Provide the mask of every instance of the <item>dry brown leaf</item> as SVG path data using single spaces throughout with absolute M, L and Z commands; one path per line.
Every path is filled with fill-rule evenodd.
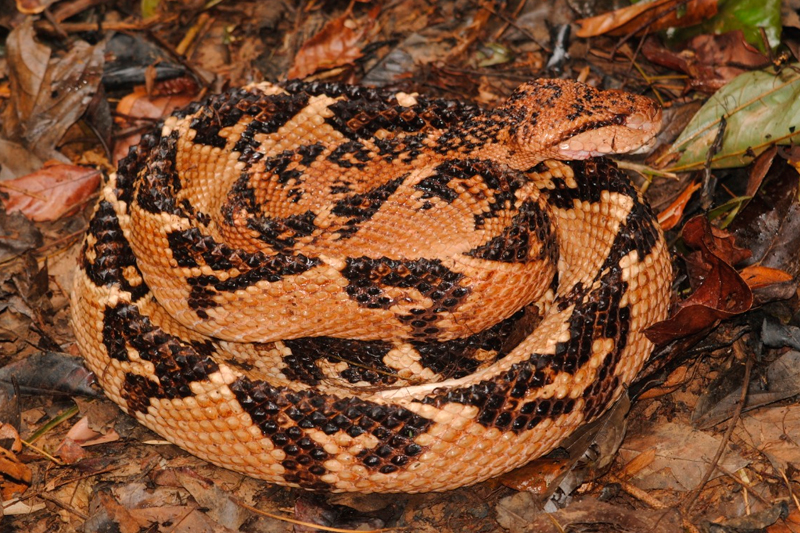
M 624 35 L 637 30 L 641 32 L 646 31 L 650 33 L 664 29 L 671 28 L 693 26 L 717 13 L 717 0 L 691 0 L 683 6 L 678 6 L 684 2 L 680 0 L 657 0 L 649 3 L 642 2 L 597 16 L 576 21 L 580 26 L 576 36 L 583 38 L 606 34 L 613 35 Z M 640 26 L 645 26 L 640 31 Z
M 104 62 L 105 40 L 93 46 L 83 41 L 75 41 L 64 56 L 51 59 L 49 49 L 36 42 L 31 17 L 24 24 L 14 29 L 7 40 L 9 77 L 11 82 L 11 98 L 2 115 L 2 133 L 5 139 L 22 145 L 43 162 L 49 159 L 66 160 L 55 148 L 66 132 L 85 112 L 100 84 Z
M 28 467 L 19 461 L 15 454 L 4 448 L 0 447 L 0 473 L 4 477 L 12 479 L 26 484 L 30 484 L 32 477 L 32 472 Z
M 349 11 L 337 18 L 329 22 L 315 35 L 306 41 L 296 55 L 294 62 L 288 73 L 288 78 L 303 78 L 320 70 L 325 70 L 351 64 L 363 55 L 358 44 L 366 33 L 372 26 L 380 11 L 380 4 L 376 4 L 365 18 L 358 20 L 353 19 Z
M 681 50 L 673 50 L 662 45 L 659 40 L 653 37 L 646 39 L 641 51 L 646 58 L 653 63 L 688 75 L 687 88 L 694 89 L 709 94 L 714 93 L 734 78 L 750 69 L 763 67 L 769 60 L 745 40 L 741 29 L 719 35 L 699 35 L 684 43 Z
M 97 188 L 100 182 L 101 174 L 97 169 L 67 164 L 56 163 L 47 165 L 37 172 L 12 180 L 1 182 L 0 187 L 9 197 L 4 203 L 7 212 L 19 211 L 29 219 L 38 222 L 56 220 L 82 206 Z
M 637 455 L 625 465 L 620 473 L 620 476 L 626 479 L 634 476 L 642 470 L 652 464 L 656 457 L 656 448 L 650 448 Z
M 682 234 L 685 244 L 697 251 L 685 257 L 689 279 L 694 292 L 687 298 L 679 302 L 677 311 L 669 318 L 652 326 L 645 331 L 649 339 L 657 344 L 663 344 L 679 338 L 701 334 L 709 330 L 723 320 L 748 311 L 751 307 L 753 300 L 752 291 L 732 266 L 750 256 L 750 252 L 736 247 L 732 236 L 712 226 L 704 216 L 697 216 L 688 221 L 683 228 Z
M 120 435 L 111 427 L 103 433 L 95 430 L 90 427 L 90 417 L 84 416 L 75 424 L 71 427 L 64 440 L 70 440 L 83 447 L 112 442 L 120 439 Z
M 693 193 L 701 187 L 701 183 L 693 182 L 687 186 L 673 202 L 658 215 L 658 221 L 664 231 L 668 231 L 677 225 L 680 220 L 687 205 Z
M 16 429 L 10 424 L 0 422 L 0 440 L 6 443 L 2 446 L 17 454 L 22 451 L 22 442 Z
M 56 450 L 55 455 L 60 458 L 63 463 L 68 464 L 74 464 L 82 460 L 88 456 L 88 452 L 79 444 L 70 438 L 65 438 Z
M 740 275 L 751 289 L 756 289 L 779 283 L 790 281 L 793 279 L 791 275 L 782 270 L 758 265 L 751 265 L 741 271 Z

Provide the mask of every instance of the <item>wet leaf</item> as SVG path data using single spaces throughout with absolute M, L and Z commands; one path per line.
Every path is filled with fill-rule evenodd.
M 639 2 L 623 8 L 594 17 L 575 21 L 580 27 L 576 33 L 578 37 L 584 38 L 606 34 L 613 35 L 625 35 L 634 31 L 651 33 L 663 29 L 695 25 L 717 13 L 717 0 L 692 0 L 676 9 L 681 0 L 657 0 L 652 2 Z
M 709 148 L 714 141 L 722 116 L 727 120 L 722 148 L 712 160 L 712 168 L 724 168 L 744 166 L 756 156 L 774 144 L 789 144 L 800 132 L 800 75 L 792 68 L 785 68 L 778 74 L 766 71 L 755 71 L 740 75 L 712 96 L 698 112 L 671 148 L 671 153 L 680 154 L 680 158 L 672 171 L 699 168 L 704 166 Z
M 5 262 L 24 253 L 29 250 L 36 248 L 42 245 L 42 235 L 33 223 L 20 213 L 14 213 L 10 214 L 6 213 L 4 209 L 0 209 L 0 262 Z
M 352 64 L 357 59 L 363 56 L 359 43 L 372 26 L 380 11 L 380 4 L 376 4 L 366 17 L 356 21 L 349 11 L 337 18 L 330 21 L 315 35 L 305 42 L 295 57 L 294 62 L 287 75 L 290 78 L 303 78 L 318 71 Z
M 64 164 L 51 164 L 32 174 L 0 183 L 0 187 L 9 197 L 2 202 L 8 212 L 20 212 L 34 222 L 53 221 L 72 213 L 83 206 L 97 189 L 101 178 L 100 171 L 93 168 Z
M 753 257 L 744 263 L 749 266 L 755 264 L 784 271 L 796 278 L 800 273 L 800 205 L 797 200 L 800 189 L 800 181 L 797 170 L 781 157 L 777 157 L 774 161 L 756 196 L 751 200 L 734 221 L 730 228 L 737 238 L 737 243 L 751 251 Z

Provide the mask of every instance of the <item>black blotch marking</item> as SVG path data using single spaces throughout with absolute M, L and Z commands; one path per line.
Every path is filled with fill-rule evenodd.
M 338 146 L 327 156 L 327 160 L 332 162 L 344 169 L 355 168 L 362 170 L 366 168 L 366 163 L 372 160 L 370 152 L 360 141 L 349 141 L 343 143 Z
M 313 386 L 326 378 L 315 363 L 322 358 L 332 363 L 347 362 L 349 367 L 340 372 L 340 377 L 351 383 L 367 382 L 373 385 L 389 385 L 397 382 L 396 370 L 384 364 L 383 358 L 393 347 L 392 343 L 381 341 L 364 341 L 323 337 L 309 337 L 282 341 L 293 353 L 283 358 L 287 367 L 281 370 L 289 379 L 300 381 Z
M 539 203 L 533 200 L 525 200 L 508 226 L 504 228 L 501 234 L 493 238 L 488 242 L 464 253 L 466 255 L 491 261 L 497 261 L 509 263 L 526 263 L 534 259 L 540 259 L 548 258 L 553 265 L 557 262 L 558 252 L 558 246 L 550 215 Z M 532 235 L 535 235 L 541 247 L 539 254 L 535 258 L 530 256 Z
M 330 436 L 342 432 L 354 438 L 365 433 L 372 435 L 379 441 L 374 448 L 364 449 L 356 457 L 372 471 L 388 474 L 396 470 L 398 465 L 407 465 L 425 449 L 412 441 L 430 428 L 431 421 L 401 407 L 381 405 L 355 398 L 343 398 L 306 391 L 292 391 L 283 387 L 273 387 L 262 381 L 253 381 L 246 377 L 241 377 L 231 384 L 230 388 L 244 410 L 258 426 L 264 436 L 287 455 L 282 464 L 286 470 L 283 478 L 290 483 L 295 483 L 306 489 L 319 490 L 330 489 L 330 485 L 320 479 L 327 471 L 323 464 L 329 457 L 322 447 L 307 435 L 307 430 L 316 429 Z M 289 418 L 294 425 L 286 427 Z
M 130 293 L 132 302 L 137 301 L 148 292 L 148 288 L 143 279 L 132 250 L 120 226 L 118 218 L 111 203 L 102 199 L 98 204 L 97 209 L 89 224 L 87 234 L 95 237 L 95 242 L 92 248 L 95 255 L 94 261 L 89 261 L 87 256 L 88 248 L 88 243 L 84 241 L 80 257 L 81 268 L 85 271 L 90 280 L 97 286 L 117 286 L 122 290 Z M 131 269 L 142 280 L 133 286 L 123 272 Z
M 271 218 L 264 216 L 251 217 L 247 221 L 247 227 L 259 232 L 259 239 L 265 242 L 277 250 L 283 252 L 290 251 L 295 245 L 298 238 L 310 236 L 316 229 L 315 223 L 316 215 L 310 210 L 303 213 L 283 218 Z
M 496 427 L 502 430 L 510 430 L 518 433 L 533 428 L 549 416 L 546 404 L 538 405 L 539 402 L 523 402 L 522 399 L 528 391 L 539 389 L 551 383 L 552 379 L 546 369 L 539 367 L 535 355 L 529 360 L 514 364 L 510 369 L 491 381 L 484 381 L 467 387 L 437 391 L 426 397 L 422 402 L 440 408 L 449 403 L 456 403 L 473 406 L 479 409 L 477 422 L 486 427 Z M 569 405 L 563 406 L 564 412 L 570 412 L 574 405 L 574 401 Z
M 381 207 L 388 198 L 392 195 L 408 176 L 407 173 L 366 192 L 348 196 L 337 201 L 331 211 L 334 215 L 348 219 L 342 228 L 335 232 L 343 239 L 347 239 L 358 231 L 360 224 L 370 219 Z
M 138 144 L 130 148 L 127 155 L 119 162 L 117 172 L 116 188 L 115 193 L 118 199 L 129 205 L 133 198 L 134 184 L 138 179 L 140 173 L 146 166 L 151 154 L 158 146 L 161 138 L 160 133 L 163 123 L 159 122 L 154 126 L 152 130 L 144 134 Z
M 457 379 L 473 373 L 479 366 L 499 360 L 512 350 L 532 332 L 537 322 L 535 314 L 529 310 L 523 309 L 508 318 L 489 328 L 468 337 L 442 342 L 415 342 L 411 343 L 420 355 L 420 364 L 443 376 L 444 379 Z M 494 354 L 490 361 L 480 360 L 475 358 L 479 349 Z
M 384 130 L 400 135 L 405 135 L 443 129 L 460 124 L 472 117 L 481 113 L 480 107 L 462 102 L 439 99 L 430 99 L 416 95 L 414 104 L 407 107 L 398 104 L 395 91 L 337 83 L 323 82 L 307 83 L 295 80 L 283 84 L 284 89 L 292 94 L 325 95 L 335 98 L 344 97 L 328 107 L 332 114 L 325 122 L 351 140 L 372 139 L 378 130 Z
M 278 253 L 270 256 L 260 252 L 253 253 L 231 248 L 226 244 L 217 242 L 213 237 L 202 234 L 198 228 L 190 228 L 186 230 L 177 230 L 166 235 L 173 257 L 179 266 L 191 268 L 206 265 L 217 271 L 227 271 L 235 267 L 241 274 L 223 280 L 213 275 L 201 275 L 187 278 L 187 282 L 191 287 L 188 303 L 191 308 L 197 311 L 217 306 L 212 297 L 221 292 L 232 292 L 249 287 L 263 280 L 271 282 L 279 281 L 285 277 L 305 272 L 319 265 L 321 261 L 317 258 L 310 258 L 302 254 L 288 254 Z
M 154 214 L 167 213 L 183 217 L 188 215 L 177 201 L 176 197 L 182 187 L 176 164 L 177 143 L 179 136 L 179 130 L 174 130 L 171 134 L 160 138 L 157 145 L 152 148 L 147 159 L 134 182 L 118 185 L 123 189 L 127 186 L 133 186 L 136 191 L 136 199 L 138 204 L 143 210 Z
M 254 91 L 238 88 L 210 97 L 199 105 L 191 108 L 190 112 L 183 115 L 194 114 L 190 126 L 196 133 L 194 143 L 221 148 L 226 147 L 226 139 L 218 135 L 221 129 L 235 125 L 245 116 L 253 117 L 239 142 L 234 147 L 234 151 L 244 152 L 255 134 L 271 134 L 276 132 L 308 104 L 308 96 L 301 94 L 287 94 L 265 95 L 259 91 Z
M 342 274 L 349 282 L 345 290 L 350 298 L 357 302 L 361 307 L 387 309 L 395 302 L 385 294 L 383 287 L 414 288 L 433 302 L 432 307 L 411 309 L 409 315 L 399 315 L 398 320 L 411 326 L 413 338 L 417 340 L 434 340 L 438 337 L 439 331 L 435 324 L 439 314 L 454 311 L 471 292 L 471 288 L 458 284 L 464 276 L 445 267 L 439 259 L 400 260 L 388 258 L 377 258 L 360 257 L 347 259 L 346 267 L 342 270 Z
M 184 398 L 194 395 L 189 386 L 193 382 L 207 380 L 209 375 L 220 370 L 210 355 L 214 352 L 213 345 L 202 343 L 189 344 L 177 337 L 170 335 L 151 323 L 149 317 L 141 314 L 137 306 L 130 304 L 119 304 L 113 307 L 107 306 L 104 313 L 103 341 L 109 357 L 121 361 L 129 361 L 127 347 L 134 347 L 141 359 L 153 363 L 155 381 L 132 373 L 126 374 L 121 396 L 125 399 L 129 412 L 147 413 L 151 398 Z

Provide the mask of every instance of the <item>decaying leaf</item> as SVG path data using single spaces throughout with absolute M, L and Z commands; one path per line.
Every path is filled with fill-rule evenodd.
M 800 351 L 790 350 L 764 368 L 758 368 L 757 375 L 751 378 L 745 403 L 742 407 L 742 412 L 747 412 L 760 407 L 796 396 L 800 393 Z M 732 417 L 741 404 L 742 387 L 744 375 L 744 364 L 734 364 L 708 385 L 697 403 L 691 419 L 694 426 L 699 429 L 710 428 Z
M 2 134 L 5 139 L 20 144 L 42 161 L 53 159 L 66 161 L 55 148 L 66 132 L 85 111 L 100 83 L 104 59 L 104 42 L 92 46 L 83 41 L 76 41 L 65 55 L 59 58 L 50 58 L 49 50 L 36 42 L 33 37 L 33 19 L 29 18 L 12 32 L 7 39 L 9 76 L 11 83 L 11 98 L 3 115 Z
M 8 195 L 8 199 L 3 202 L 7 212 L 20 212 L 31 220 L 39 222 L 56 220 L 81 208 L 98 188 L 102 173 L 97 169 L 73 165 L 56 163 L 46 166 L 34 173 L 12 180 L 0 182 L 0 189 Z
M 287 74 L 289 78 L 303 78 L 319 70 L 328 69 L 351 64 L 363 55 L 358 44 L 373 24 L 380 11 L 380 4 L 376 4 L 365 18 L 358 20 L 354 19 L 349 11 L 327 23 L 317 34 L 305 42 L 295 57 L 293 65 Z
M 638 487 L 644 489 L 663 489 L 685 491 L 697 488 L 708 464 L 715 455 L 720 443 L 721 437 L 693 429 L 689 426 L 677 422 L 661 423 L 651 432 L 626 439 L 620 450 L 620 457 L 627 462 L 632 461 L 641 454 L 647 454 L 647 464 L 637 471 L 631 480 Z M 730 448 L 720 463 L 726 471 L 735 471 L 747 465 L 748 461 Z M 713 477 L 724 476 L 724 471 L 716 470 Z M 653 448 L 656 453 L 651 456 Z
M 739 75 L 755 68 L 763 68 L 770 60 L 746 41 L 741 31 L 737 30 L 719 35 L 710 35 L 704 34 L 693 37 L 674 50 L 663 45 L 654 37 L 647 38 L 641 50 L 643 55 L 651 62 L 688 75 L 687 88 L 697 90 L 711 95 Z
M 695 25 L 717 13 L 717 0 L 691 0 L 683 5 L 683 0 L 657 0 L 652 2 L 639 2 L 623 8 L 590 18 L 575 21 L 580 27 L 576 33 L 578 37 L 584 38 L 606 34 L 613 35 L 625 35 L 634 31 L 652 33 L 663 29 Z

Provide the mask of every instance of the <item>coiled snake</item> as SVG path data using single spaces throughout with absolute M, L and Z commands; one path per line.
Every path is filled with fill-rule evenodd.
M 661 112 L 650 99 L 562 80 L 538 80 L 522 85 L 502 106 L 490 111 L 460 102 L 330 83 L 259 84 L 215 96 L 176 113 L 140 142 L 105 182 L 82 248 L 72 297 L 73 323 L 78 345 L 107 395 L 137 420 L 186 450 L 215 464 L 272 482 L 319 491 L 416 492 L 453 489 L 503 473 L 553 449 L 567 434 L 603 413 L 637 374 L 652 348 L 642 330 L 666 316 L 672 273 L 661 230 L 643 198 L 611 161 L 593 156 L 633 150 L 651 141 L 660 126 Z

